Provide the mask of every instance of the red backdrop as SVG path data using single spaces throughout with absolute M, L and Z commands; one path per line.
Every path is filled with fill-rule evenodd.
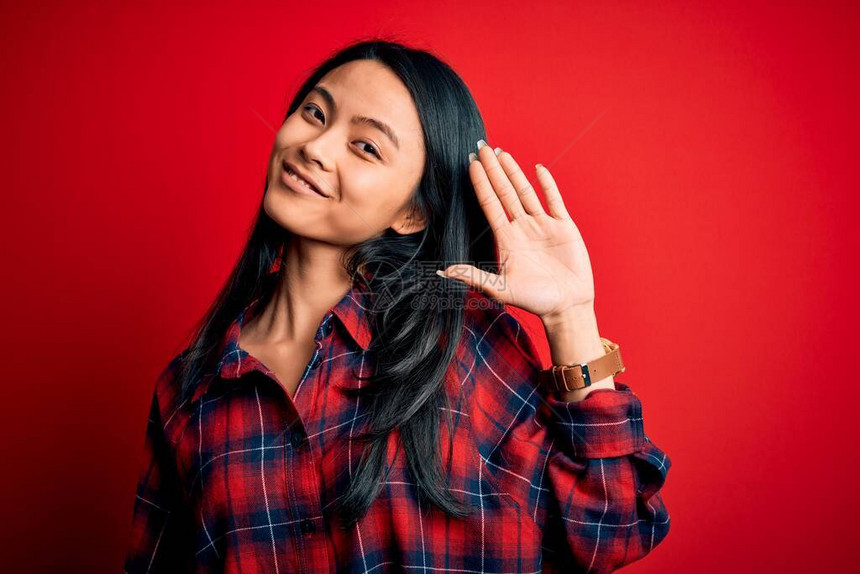
M 859 242 L 849 226 L 858 205 L 849 188 L 848 154 L 856 155 L 856 80 L 856 10 L 845 3 L 808 2 L 776 7 L 741 2 L 661 3 L 660 7 L 622 3 L 392 2 L 252 3 L 147 7 L 118 2 L 2 2 L 2 210 L 4 386 L 2 504 L 0 571 L 119 571 L 123 559 L 154 379 L 211 301 L 240 251 L 261 194 L 272 137 L 294 92 L 309 69 L 352 38 L 378 33 L 438 52 L 466 79 L 485 117 L 489 144 L 511 151 L 523 167 L 540 161 L 550 166 L 589 248 L 596 284 L 600 333 L 622 345 L 628 369 L 623 378 L 642 398 L 647 433 L 674 461 L 663 494 L 673 521 L 668 538 L 629 572 L 845 571 L 857 507 L 857 456 L 849 448 L 856 407 L 849 349 L 858 347 L 847 326 L 857 320 L 857 304 L 849 298 Z M 548 354 L 539 321 L 524 317 L 533 334 Z

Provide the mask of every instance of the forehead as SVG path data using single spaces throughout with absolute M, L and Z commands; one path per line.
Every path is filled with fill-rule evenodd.
M 401 148 L 423 148 L 423 134 L 417 109 L 409 91 L 397 75 L 384 65 L 372 60 L 356 60 L 340 66 L 329 72 L 319 81 L 318 86 L 325 88 L 334 98 L 338 113 L 347 121 L 354 115 L 367 116 L 381 121 L 391 126 L 401 143 Z

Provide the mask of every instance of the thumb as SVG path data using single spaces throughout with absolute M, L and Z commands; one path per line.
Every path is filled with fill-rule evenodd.
M 435 273 L 442 277 L 459 280 L 493 298 L 502 299 L 501 294 L 502 279 L 500 275 L 481 270 L 474 266 L 461 264 L 450 266 L 443 270 L 437 270 Z

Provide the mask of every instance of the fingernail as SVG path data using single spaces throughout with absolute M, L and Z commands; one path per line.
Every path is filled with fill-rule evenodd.
M 497 148 L 494 148 L 495 155 L 498 156 L 501 152 L 501 148 L 499 147 L 495 147 Z
M 477 157 L 475 153 L 471 152 L 470 152 L 468 156 L 469 158 L 469 163 L 471 163 L 476 160 Z
M 479 139 L 481 140 L 478 140 L 477 145 L 478 150 L 487 145 L 487 144 L 483 139 Z

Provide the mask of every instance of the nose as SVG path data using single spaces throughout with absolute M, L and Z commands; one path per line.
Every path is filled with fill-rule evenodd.
M 299 147 L 299 153 L 304 161 L 308 164 L 315 163 L 320 171 L 329 171 L 331 166 L 331 150 L 334 144 L 330 135 L 334 132 L 328 131 L 324 131 L 315 137 L 308 140 Z

